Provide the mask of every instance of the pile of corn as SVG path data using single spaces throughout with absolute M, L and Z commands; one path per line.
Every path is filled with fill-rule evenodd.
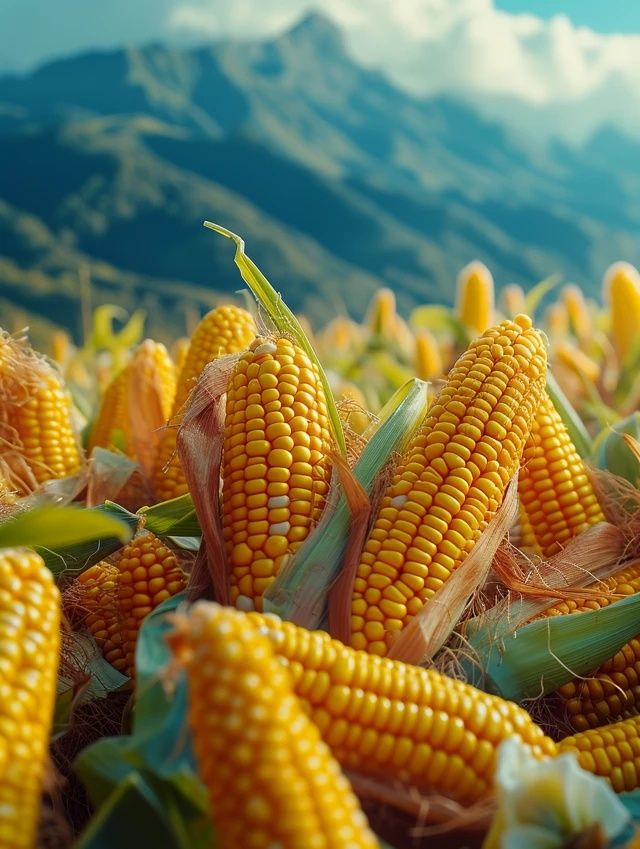
M 640 353 L 640 280 L 632 268 L 620 264 L 607 273 L 605 311 L 585 302 L 578 288 L 565 286 L 540 325 L 523 311 L 531 301 L 518 286 L 507 286 L 496 310 L 491 274 L 478 262 L 461 271 L 455 309 L 419 307 L 407 323 L 398 316 L 392 292 L 378 292 L 362 325 L 340 317 L 315 335 L 318 356 L 298 323 L 258 330 L 251 312 L 228 303 L 210 311 L 174 353 L 149 338 L 111 361 L 98 404 L 83 411 L 68 349 L 54 362 L 32 351 L 26 339 L 0 334 L 0 682 L 3 688 L 0 757 L 0 845 L 10 847 L 45 845 L 52 816 L 66 821 L 67 846 L 116 846 L 119 818 L 136 811 L 132 826 L 136 842 L 166 838 L 166 845 L 259 849 L 346 849 L 407 844 L 416 818 L 441 820 L 454 833 L 475 829 L 479 846 L 504 793 L 504 742 L 517 740 L 531 761 L 519 780 L 551 770 L 555 799 L 531 800 L 558 829 L 556 845 L 606 845 L 606 839 L 633 840 L 632 816 L 619 814 L 618 830 L 591 811 L 585 820 L 557 826 L 572 803 L 562 763 L 590 777 L 613 811 L 626 811 L 613 795 L 640 793 L 640 630 L 632 630 L 640 573 L 634 518 L 639 444 L 620 438 L 616 456 L 627 450 L 624 509 L 607 496 L 606 477 L 593 477 L 591 436 L 548 374 L 554 375 L 594 430 L 615 408 L 635 414 L 640 389 L 627 377 Z M 540 662 L 540 694 L 508 697 L 491 676 L 490 652 L 475 659 L 484 675 L 473 675 L 459 645 L 498 610 L 516 610 L 518 603 L 533 605 L 514 629 L 521 643 L 548 626 L 554 634 L 579 635 L 581 618 L 596 614 L 604 635 L 591 654 L 589 627 L 553 687 L 544 683 L 552 652 L 550 636 L 521 668 Z M 34 518 L 37 550 L 19 545 L 31 511 L 63 501 L 85 503 L 77 527 L 97 512 L 130 524 L 119 541 L 104 533 L 78 535 L 82 556 Z M 421 420 L 403 422 L 407 437 L 362 476 L 367 450 L 403 405 L 398 394 L 377 423 L 375 414 L 405 382 L 430 381 L 430 401 Z M 63 800 L 79 791 L 63 754 L 81 714 L 94 706 L 93 744 L 74 753 L 94 816 Z M 317 606 L 280 600 L 315 551 L 328 552 L 298 584 L 324 577 Z M 472 578 L 481 550 L 513 503 L 517 507 L 508 545 L 498 537 L 481 578 Z M 101 741 L 100 715 L 124 693 L 131 693 L 118 739 Z M 495 815 L 486 848 L 526 823 L 507 807 Z M 404 656 L 409 634 L 422 634 L 421 666 Z M 334 523 L 344 502 L 353 512 L 337 548 Z M 56 784 L 46 751 L 50 745 L 63 803 L 41 796 Z M 585 539 L 604 540 L 616 540 L 591 560 Z M 434 649 L 427 634 L 435 621 L 447 632 Z M 427 829 L 411 846 L 442 845 Z M 368 515 L 356 523 L 357 494 Z

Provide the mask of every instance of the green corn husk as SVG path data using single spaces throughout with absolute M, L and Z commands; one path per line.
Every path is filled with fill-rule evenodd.
M 561 275 L 556 273 L 540 281 L 529 290 L 525 296 L 524 311 L 529 316 L 534 319 L 535 312 L 541 302 L 548 293 L 560 283 L 562 279 Z
M 311 344 L 297 318 L 251 259 L 246 255 L 243 239 L 225 228 L 206 220 L 204 226 L 232 240 L 237 245 L 234 259 L 243 279 L 259 303 L 265 308 L 277 330 L 290 336 L 305 352 L 318 369 L 327 405 L 327 411 L 335 441 L 342 456 L 346 456 L 346 443 L 341 421 L 326 374 Z
M 479 666 L 470 660 L 463 660 L 463 666 L 471 682 L 488 691 L 517 702 L 552 692 L 575 677 L 588 675 L 610 658 L 627 642 L 637 636 L 640 611 L 640 594 L 635 594 L 600 609 L 567 616 L 556 616 L 534 621 L 503 638 L 509 626 L 508 620 L 486 628 L 481 621 L 473 620 L 468 624 L 464 634 L 467 647 L 479 662 Z
M 351 524 L 351 514 L 347 499 L 343 493 L 337 502 L 329 503 L 319 524 L 296 554 L 282 570 L 266 592 L 263 600 L 264 610 L 310 628 L 318 628 L 325 617 L 328 591 L 340 570 L 343 555 L 349 539 Z M 418 379 L 412 379 L 398 390 L 382 410 L 380 419 L 353 471 L 355 479 L 369 496 L 380 471 L 394 452 L 400 452 L 424 418 L 428 403 L 428 384 Z
M 636 440 L 640 440 L 640 413 L 635 412 L 629 416 L 603 431 L 596 440 L 595 453 L 596 464 L 598 468 L 603 469 L 623 478 L 633 485 L 637 485 L 640 474 L 640 470 L 637 459 L 624 440 L 623 433 L 633 436 Z
M 200 536 L 201 532 L 193 502 L 190 493 L 147 507 L 141 508 L 137 514 L 144 519 L 145 528 L 158 536 L 194 537 Z

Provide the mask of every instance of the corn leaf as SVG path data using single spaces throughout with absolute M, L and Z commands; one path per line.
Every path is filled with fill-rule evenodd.
M 300 610 L 305 610 L 305 626 L 311 628 L 318 627 L 325 614 L 327 593 L 341 567 L 343 553 L 349 537 L 351 515 L 346 496 L 342 494 L 336 504 L 328 505 L 318 526 L 268 589 L 264 597 L 264 609 L 289 620 L 296 621 Z M 428 384 L 413 378 L 397 391 L 381 412 L 380 419 L 352 473 L 366 492 L 370 493 L 378 474 L 393 453 L 401 451 L 423 419 L 427 408 Z
M 452 335 L 459 347 L 466 347 L 471 337 L 468 329 L 455 315 L 451 309 L 445 306 L 428 304 L 416 307 L 412 312 L 409 319 L 410 326 L 414 329 L 425 329 L 435 333 L 444 332 Z
M 161 801 L 165 826 L 178 843 L 179 849 L 202 849 L 214 845 L 212 831 L 208 822 L 206 792 L 197 775 L 190 736 L 186 720 L 187 690 L 185 680 L 180 680 L 171 696 L 166 692 L 161 678 L 170 658 L 170 652 L 164 638 L 172 626 L 170 616 L 185 599 L 185 594 L 179 594 L 161 604 L 145 620 L 140 631 L 136 652 L 136 687 L 132 734 L 102 739 L 81 751 L 73 766 L 83 782 L 94 806 L 99 809 L 95 823 L 91 825 L 106 843 L 95 843 L 96 847 L 119 845 L 108 826 L 99 824 L 104 811 L 109 811 L 111 794 L 126 781 L 144 782 Z M 137 847 L 149 845 L 143 825 L 138 825 L 134 818 L 128 825 L 137 838 Z M 159 846 L 170 845 L 160 841 Z
M 176 536 L 195 537 L 201 535 L 201 531 L 191 496 L 187 494 L 170 500 L 156 504 L 151 507 L 145 507 L 137 512 L 145 521 L 145 528 L 159 536 Z
M 336 443 L 342 455 L 346 457 L 346 443 L 340 418 L 327 377 L 317 356 L 297 318 L 284 302 L 281 295 L 274 289 L 255 264 L 245 253 L 243 239 L 225 228 L 212 222 L 205 221 L 204 226 L 232 240 L 236 244 L 235 262 L 240 271 L 242 277 L 259 303 L 265 308 L 278 331 L 291 335 L 318 368 L 326 399 L 329 418 Z
M 56 550 L 84 543 L 98 541 L 102 538 L 114 537 L 122 544 L 130 538 L 131 530 L 122 519 L 103 511 L 89 510 L 76 507 L 58 507 L 54 505 L 45 505 L 12 517 L 0 524 L 0 548 L 22 546 L 45 548 Z
M 464 661 L 465 668 L 474 684 L 515 701 L 536 697 L 553 691 L 575 677 L 591 674 L 601 663 L 613 656 L 627 642 L 638 635 L 638 618 L 640 614 L 640 593 L 620 600 L 604 608 L 577 614 L 551 617 L 535 621 L 503 638 L 509 626 L 507 619 L 488 628 L 482 626 L 482 621 L 470 623 L 465 633 L 468 647 L 479 658 L 480 672 L 471 662 Z
M 543 298 L 555 287 L 560 283 L 562 279 L 561 275 L 556 273 L 542 280 L 532 287 L 527 293 L 525 297 L 524 308 L 524 312 L 533 319 L 535 312 Z
M 30 544 L 42 557 L 48 567 L 56 577 L 62 574 L 76 576 L 81 572 L 118 550 L 132 537 L 138 527 L 138 517 L 118 505 L 108 502 L 96 508 L 84 509 L 70 507 L 60 508 L 49 506 L 37 510 L 55 511 L 56 525 L 60 525 L 57 542 L 50 536 L 45 536 L 46 525 L 37 541 L 33 535 L 26 540 L 36 540 Z M 26 526 L 20 526 L 27 535 L 30 531 L 29 521 L 37 511 L 33 510 L 18 517 L 25 520 Z M 83 536 L 76 534 L 82 525 L 87 531 Z M 0 547 L 4 545 L 1 538 L 5 526 L 0 525 Z M 93 528 L 93 533 L 88 533 L 88 526 Z M 30 542 L 22 542 L 23 546 Z
M 572 441 L 581 458 L 588 459 L 592 456 L 592 442 L 584 424 L 556 381 L 551 372 L 547 370 L 547 391 L 555 408 L 559 414 L 568 431 Z
M 636 485 L 640 476 L 640 468 L 636 457 L 624 439 L 624 434 L 628 434 L 636 439 L 640 438 L 640 413 L 633 413 L 628 417 L 603 430 L 596 440 L 595 460 L 598 467 L 626 479 L 629 483 Z

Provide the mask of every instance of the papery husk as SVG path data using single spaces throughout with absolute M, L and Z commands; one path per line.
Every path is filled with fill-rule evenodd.
M 430 837 L 455 832 L 463 832 L 486 831 L 497 806 L 495 799 L 490 797 L 466 806 L 439 794 L 422 793 L 416 788 L 401 783 L 363 775 L 350 769 L 346 773 L 355 792 L 363 802 L 370 800 L 374 801 L 379 805 L 386 805 L 415 819 L 414 823 L 410 828 L 410 837 Z
M 103 503 L 108 500 L 117 502 L 128 508 L 129 504 L 126 500 L 119 497 L 131 480 L 137 470 L 137 464 L 125 455 L 106 450 L 97 446 L 93 451 L 88 464 L 88 474 L 85 501 L 87 507 L 92 507 Z
M 457 625 L 465 609 L 487 577 L 495 554 L 501 541 L 518 516 L 517 472 L 506 488 L 502 504 L 462 563 L 435 594 L 410 621 L 390 647 L 387 656 L 393 659 L 416 665 L 428 663 L 447 641 Z
M 230 604 L 230 571 L 227 563 L 221 518 L 220 501 L 220 479 L 224 441 L 225 403 L 228 380 L 240 354 L 231 354 L 210 362 L 203 371 L 191 395 L 178 432 L 177 449 L 201 528 L 206 547 L 206 557 L 215 600 L 223 604 Z
M 600 588 L 589 589 L 586 585 L 609 577 L 623 567 L 625 559 L 626 539 L 620 529 L 609 523 L 604 522 L 590 527 L 577 537 L 570 541 L 565 548 L 547 560 L 535 555 L 527 556 L 513 547 L 503 548 L 492 564 L 493 579 L 509 590 L 505 596 L 480 615 L 483 627 L 490 628 L 493 624 L 502 636 L 513 632 L 531 618 L 549 608 L 555 601 L 564 599 L 609 596 L 614 600 L 621 597 Z
M 635 486 L 625 479 L 608 471 L 587 466 L 587 472 L 606 520 L 620 529 L 627 542 L 625 557 L 629 559 L 640 556 L 640 490 Z

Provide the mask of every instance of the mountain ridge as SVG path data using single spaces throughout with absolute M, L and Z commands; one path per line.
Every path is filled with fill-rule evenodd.
M 200 229 L 202 218 L 212 218 L 242 234 L 253 257 L 290 304 L 319 323 L 343 306 L 358 316 L 377 286 L 392 285 L 404 312 L 426 300 L 452 301 L 456 270 L 475 257 L 488 263 L 500 285 L 515 281 L 528 285 L 555 271 L 584 284 L 593 295 L 606 265 L 620 257 L 640 264 L 640 248 L 635 237 L 640 219 L 635 162 L 640 148 L 612 131 L 603 131 L 579 152 L 557 144 L 536 153 L 499 125 L 485 120 L 468 107 L 443 97 L 423 101 L 397 89 L 379 73 L 360 68 L 347 54 L 339 29 L 315 13 L 278 38 L 239 45 L 228 42 L 185 50 L 158 45 L 87 53 L 49 64 L 28 75 L 0 77 L 0 197 L 12 213 L 1 218 L 0 260 L 12 264 L 11 280 L 41 272 L 52 281 L 73 273 L 79 262 L 111 270 L 96 279 L 95 299 L 112 298 L 130 307 L 137 291 L 149 305 L 152 329 L 169 336 L 183 331 L 154 310 L 154 291 L 162 307 L 206 308 L 218 293 L 235 292 L 241 285 L 227 244 Z M 52 237 L 43 248 L 17 237 L 11 220 L 37 220 Z M 66 310 L 62 322 L 77 335 L 79 321 Z M 44 314 L 35 292 L 33 312 Z M 3 283 L 10 295 L 19 284 Z

